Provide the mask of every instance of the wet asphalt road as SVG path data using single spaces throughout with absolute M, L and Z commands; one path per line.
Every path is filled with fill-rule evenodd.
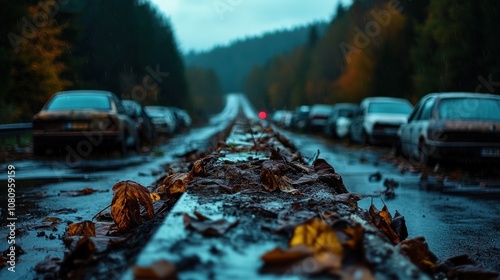
M 500 202 L 500 188 L 488 178 L 476 178 L 477 181 L 483 181 L 496 186 L 487 188 L 465 181 L 458 180 L 453 182 L 445 181 L 445 189 L 435 188 L 434 179 L 431 175 L 426 181 L 420 179 L 421 172 L 407 172 L 403 175 L 393 161 L 384 159 L 390 158 L 391 148 L 387 147 L 365 147 L 349 144 L 344 141 L 325 139 L 326 138 L 285 131 L 281 131 L 294 143 L 304 156 L 313 156 L 319 149 L 320 157 L 326 159 L 342 177 L 349 192 L 365 194 L 374 194 L 385 189 L 383 182 L 385 178 L 395 179 L 400 185 L 395 189 L 396 195 L 394 199 L 387 199 L 383 196 L 373 198 L 373 202 L 378 209 L 382 208 L 385 203 L 393 216 L 396 209 L 405 217 L 410 237 L 424 236 L 431 251 L 437 255 L 440 260 L 461 254 L 467 254 L 484 267 L 496 271 L 500 271 Z M 358 202 L 360 207 L 368 209 L 372 202 L 372 198 L 366 198 Z M 370 175 L 379 172 L 383 175 L 380 181 L 370 180 Z
M 46 256 L 62 258 L 64 254 L 59 237 L 63 234 L 67 221 L 90 220 L 97 212 L 110 204 L 112 197 L 111 187 L 117 182 L 123 180 L 133 180 L 147 186 L 156 180 L 155 172 L 162 169 L 163 164 L 173 161 L 175 157 L 192 150 L 206 149 L 206 140 L 215 133 L 224 129 L 237 114 L 239 104 L 238 97 L 229 97 L 227 108 L 222 113 L 212 119 L 207 127 L 193 129 L 183 134 L 175 136 L 159 149 L 156 156 L 132 154 L 124 158 L 84 160 L 78 168 L 68 168 L 64 163 L 64 159 L 56 160 L 33 160 L 13 163 L 16 167 L 17 190 L 16 209 L 18 218 L 16 240 L 26 252 L 17 259 L 15 276 L 4 268 L 0 271 L 0 279 L 31 279 L 36 277 L 33 267 Z M 395 199 L 383 199 L 392 215 L 396 209 L 405 216 L 410 237 L 424 236 L 433 252 L 441 259 L 461 254 L 468 254 L 486 268 L 500 271 L 500 248 L 499 227 L 500 211 L 499 196 L 494 194 L 482 195 L 473 194 L 478 188 L 463 188 L 466 184 L 459 184 L 449 190 L 462 190 L 458 194 L 427 189 L 427 185 L 421 183 L 419 172 L 402 174 L 391 161 L 381 160 L 391 149 L 383 147 L 373 147 L 349 146 L 340 141 L 334 141 L 315 136 L 286 131 L 282 131 L 297 147 L 305 157 L 312 157 L 319 149 L 321 158 L 325 158 L 343 178 L 346 186 L 351 193 L 373 194 L 384 189 L 382 181 L 386 178 L 391 178 L 399 182 Z M 69 196 L 68 191 L 81 190 L 89 186 L 99 192 L 84 196 Z M 57 226 L 49 226 L 41 220 L 47 217 L 56 217 L 62 220 Z M 0 236 L 7 236 L 5 211 L 2 212 Z M 383 176 L 381 181 L 369 181 L 369 175 L 379 171 Z M 359 202 L 360 207 L 368 208 L 371 202 L 371 198 L 365 198 Z M 373 203 L 380 209 L 383 205 L 381 198 L 374 198 Z M 243 109 L 247 115 L 255 113 L 243 104 Z M 1 251 L 8 248 L 7 241 L 0 244 Z M 2 201 L 6 201 L 6 192 L 1 192 Z M 0 177 L 5 180 L 6 172 Z

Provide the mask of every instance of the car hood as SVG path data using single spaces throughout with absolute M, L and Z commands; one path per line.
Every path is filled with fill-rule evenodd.
M 374 114 L 367 114 L 365 118 L 366 122 L 374 122 L 390 124 L 394 124 L 398 125 L 406 123 L 408 118 L 408 115 L 402 114 L 382 114 L 376 113 Z
M 86 120 L 96 118 L 103 118 L 108 117 L 111 113 L 107 111 L 91 110 L 62 110 L 60 111 L 42 111 L 35 115 L 33 120 L 40 121 L 68 120 Z

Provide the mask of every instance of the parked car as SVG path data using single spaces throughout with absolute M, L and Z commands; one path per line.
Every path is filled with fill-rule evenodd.
M 309 115 L 310 106 L 306 105 L 303 105 L 298 107 L 293 111 L 292 118 L 291 124 L 292 122 L 292 128 L 303 130 L 306 128 Z
M 281 127 L 290 127 L 291 123 L 292 113 L 291 111 L 283 110 L 277 110 L 272 114 L 272 118 L 271 119 L 274 124 Z
M 407 124 L 402 126 L 398 132 L 398 139 L 396 143 L 396 152 L 417 160 L 422 163 L 426 164 L 436 161 L 459 161 L 463 160 L 472 161 L 476 160 L 487 161 L 491 160 L 500 161 L 500 96 L 488 94 L 470 93 L 433 93 L 425 96 L 418 102 L 410 116 Z
M 343 138 L 348 136 L 349 131 L 353 115 L 358 109 L 358 105 L 351 103 L 339 103 L 334 105 L 325 125 L 324 132 L 326 136 L 336 138 Z
M 122 100 L 122 103 L 128 111 L 131 118 L 135 121 L 136 125 L 137 132 L 139 136 L 140 144 L 150 143 L 154 140 L 156 132 L 155 131 L 155 127 L 151 119 L 147 114 L 144 109 L 142 105 L 136 101 L 132 100 Z
M 179 107 L 166 107 L 173 112 L 176 122 L 176 126 L 177 130 L 183 130 L 189 128 L 191 125 L 192 120 L 186 110 L 178 108 Z
M 33 118 L 33 153 L 39 155 L 45 155 L 47 148 L 61 148 L 66 145 L 76 145 L 73 150 L 83 156 L 101 147 L 112 148 L 116 147 L 124 155 L 129 147 L 137 147 L 138 139 L 134 121 L 130 117 L 121 102 L 115 94 L 107 91 L 87 90 L 77 90 L 56 93 Z
M 146 106 L 145 109 L 146 112 L 151 119 L 155 127 L 156 132 L 161 134 L 172 135 L 177 129 L 177 122 L 175 118 L 174 114 L 168 107 L 162 106 Z
M 307 122 L 307 129 L 310 131 L 323 131 L 327 121 L 328 117 L 332 111 L 333 105 L 321 104 L 315 104 L 311 106 L 310 107 L 309 114 Z
M 411 103 L 406 99 L 386 97 L 370 97 L 362 100 L 356 115 L 352 119 L 349 136 L 351 141 L 366 144 L 392 144 L 396 138 L 397 132 L 400 126 L 407 122 L 408 117 L 413 107 Z

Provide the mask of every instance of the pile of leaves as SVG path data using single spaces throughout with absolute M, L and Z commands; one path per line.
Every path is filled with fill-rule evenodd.
M 319 152 L 309 160 L 304 159 L 287 139 L 271 129 L 257 125 L 238 132 L 242 135 L 247 135 L 248 145 L 229 145 L 222 141 L 215 150 L 200 157 L 189 156 L 190 160 L 182 163 L 182 168 L 188 172 L 176 172 L 167 167 L 168 172 L 149 188 L 132 181 L 122 181 L 114 185 L 110 213 L 100 213 L 96 216 L 97 222 L 87 221 L 69 224 L 65 241 L 69 251 L 63 260 L 49 258 L 37 266 L 37 271 L 57 271 L 58 275 L 64 278 L 82 275 L 84 268 L 117 247 L 123 246 L 124 242 L 156 216 L 164 211 L 186 191 L 198 196 L 201 202 L 210 203 L 222 194 L 233 195 L 226 211 L 237 211 L 242 215 L 257 215 L 270 222 L 260 228 L 269 234 L 287 239 L 288 247 L 278 247 L 261 255 L 262 265 L 261 273 L 295 274 L 308 276 L 327 275 L 342 279 L 425 279 L 426 275 L 438 278 L 460 279 L 473 276 L 482 279 L 496 279 L 498 273 L 483 270 L 466 257 L 459 257 L 441 261 L 430 251 L 423 237 L 409 238 L 404 218 L 397 210 L 392 217 L 386 205 L 379 211 L 373 203 L 368 210 L 359 208 L 356 202 L 368 196 L 348 192 L 341 177 L 329 163 L 319 157 Z M 199 233 L 202 237 L 218 238 L 232 234 L 233 228 L 244 227 L 255 228 L 248 219 L 236 220 L 212 219 L 196 210 L 194 213 L 185 213 L 182 221 L 185 228 Z M 178 270 L 175 265 L 165 260 L 146 267 L 133 267 L 135 278 L 152 278 L 175 279 Z M 248 155 L 244 160 L 228 160 L 226 155 L 240 153 Z M 280 201 L 278 208 L 269 208 L 269 201 Z

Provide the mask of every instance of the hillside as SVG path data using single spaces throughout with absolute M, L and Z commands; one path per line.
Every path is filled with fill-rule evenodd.
M 271 58 L 290 51 L 297 47 L 302 45 L 308 41 L 312 26 L 316 26 L 318 35 L 323 35 L 325 32 L 329 23 L 323 22 L 302 26 L 289 30 L 282 30 L 266 33 L 260 36 L 247 38 L 236 41 L 229 45 L 217 47 L 207 52 L 185 54 L 184 59 L 186 67 L 194 67 L 209 68 L 213 69 L 219 78 L 224 92 L 228 92 L 243 91 L 245 80 L 251 68 L 257 64 L 263 64 Z

